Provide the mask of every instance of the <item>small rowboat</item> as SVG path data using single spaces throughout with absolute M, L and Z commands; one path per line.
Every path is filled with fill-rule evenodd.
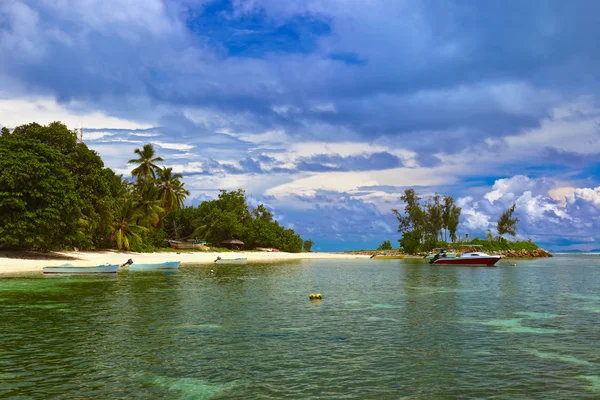
M 64 264 L 60 266 L 55 266 L 43 267 L 43 274 L 96 274 L 113 273 L 117 273 L 119 265 L 115 265 L 109 264 L 99 265 L 95 267 L 77 267 L 70 264 Z
M 406 256 L 402 255 L 376 255 L 371 258 L 375 259 L 402 259 Z
M 123 266 L 132 264 L 134 262 L 130 259 L 122 265 L 104 264 L 93 267 L 77 267 L 70 264 L 63 264 L 59 266 L 51 266 L 43 268 L 43 273 L 46 274 L 110 274 L 117 273 L 118 269 Z
M 130 270 L 138 271 L 157 270 L 174 270 L 179 268 L 180 261 L 166 261 L 168 262 L 156 263 L 147 263 L 143 264 L 139 263 L 134 263 L 129 266 Z
M 216 257 L 218 258 L 213 262 L 220 264 L 246 264 L 247 262 L 247 258 L 241 258 L 243 257 L 237 258 L 233 258 L 225 259 L 220 257 Z

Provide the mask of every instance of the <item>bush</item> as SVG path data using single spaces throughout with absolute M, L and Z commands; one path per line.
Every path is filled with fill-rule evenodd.
M 385 240 L 377 249 L 378 250 L 392 250 L 392 246 L 390 241 L 389 240 Z

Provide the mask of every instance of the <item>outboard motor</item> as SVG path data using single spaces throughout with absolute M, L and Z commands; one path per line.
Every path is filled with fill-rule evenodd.
M 429 262 L 429 264 L 433 264 L 434 262 L 442 256 L 442 251 L 438 252 Z

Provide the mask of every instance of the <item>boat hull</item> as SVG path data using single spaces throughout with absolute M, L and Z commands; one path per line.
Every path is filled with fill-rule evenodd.
M 219 259 L 215 261 L 215 263 L 220 264 L 245 264 L 247 263 L 247 259 L 245 258 L 237 258 L 235 259 Z
M 68 266 L 46 267 L 43 268 L 43 273 L 46 274 L 110 274 L 117 273 L 119 265 L 102 265 L 94 267 L 82 267 Z
M 374 259 L 404 259 L 405 256 L 391 256 L 377 255 L 372 258 Z
M 500 257 L 488 256 L 490 257 L 477 257 L 465 258 L 461 257 L 453 258 L 441 258 L 434 261 L 432 265 L 447 266 L 466 266 L 493 267 L 500 259 Z
M 139 263 L 134 263 L 129 266 L 129 269 L 134 271 L 157 270 L 171 270 L 178 269 L 181 261 L 168 261 L 170 262 L 156 263 L 147 263 L 143 264 Z

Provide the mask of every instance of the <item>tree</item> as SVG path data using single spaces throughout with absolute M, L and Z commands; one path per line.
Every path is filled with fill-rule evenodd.
M 162 206 L 167 213 L 174 209 L 182 208 L 185 200 L 185 198 L 191 193 L 186 190 L 180 180 L 183 176 L 178 173 L 172 174 L 172 168 L 157 168 L 157 174 L 158 176 L 156 182 L 159 188 L 159 197 L 162 202 Z
M 518 217 L 512 217 L 516 207 L 516 205 L 514 202 L 513 205 L 504 211 L 499 218 L 497 222 L 497 230 L 499 235 L 510 234 L 508 235 L 516 236 L 517 228 L 516 224 L 520 221 Z
M 140 156 L 136 159 L 131 159 L 127 162 L 133 164 L 137 164 L 139 165 L 132 170 L 132 176 L 136 178 L 139 181 L 147 182 L 149 178 L 156 179 L 156 170 L 160 169 L 155 163 L 165 161 L 160 157 L 155 157 L 155 151 L 152 144 L 145 144 L 142 149 L 135 149 L 134 153 Z
M 437 194 L 435 194 L 432 199 L 433 200 L 428 202 L 426 210 L 427 210 L 425 227 L 426 231 L 431 237 L 437 241 L 440 236 L 444 221 L 443 220 L 443 208 L 440 202 L 440 196 Z
M 158 227 L 161 219 L 165 212 L 165 209 L 161 206 L 162 202 L 159 196 L 159 187 L 152 185 L 150 185 L 145 187 L 138 197 L 136 203 L 137 208 L 140 210 L 140 216 L 137 222 L 141 225 L 147 228 L 154 228 Z
M 452 196 L 443 195 L 443 206 L 442 217 L 444 233 L 444 240 L 447 241 L 447 234 L 449 230 L 449 224 L 451 216 L 452 209 L 454 205 L 454 200 Z
M 223 241 L 230 238 L 235 237 L 239 238 L 244 231 L 247 224 L 251 219 L 251 214 L 246 203 L 245 193 L 241 188 L 237 191 L 228 192 L 222 189 L 217 199 L 204 202 L 198 207 L 201 209 L 199 218 L 193 222 L 195 227 L 194 236 L 205 239 L 210 243 L 214 245 L 218 245 Z
M 410 231 L 403 234 L 402 238 L 400 239 L 400 243 L 405 253 L 414 254 L 418 252 L 421 240 L 421 236 L 415 231 Z
M 142 243 L 142 239 L 141 235 L 148 231 L 145 227 L 138 225 L 137 222 L 142 216 L 142 209 L 138 207 L 134 200 L 127 198 L 120 201 L 118 206 L 117 215 L 115 226 L 111 236 L 119 250 L 130 250 L 132 246 Z
M 452 242 L 456 242 L 457 238 L 456 234 L 458 227 L 462 208 L 454 205 L 451 208 L 449 217 L 448 222 L 448 229 L 450 236 Z
M 389 240 L 385 240 L 377 249 L 378 250 L 392 250 L 392 246 L 390 241 Z
M 6 127 L 2 127 L 1 132 L 1 136 L 6 137 L 7 137 L 11 134 L 10 130 Z
M 77 235 L 78 222 L 81 216 L 81 200 L 76 191 L 73 178 L 67 167 L 67 159 L 62 153 L 38 140 L 27 140 L 10 135 L 0 137 L 0 243 L 12 246 L 40 249 L 51 249 L 67 243 Z
M 273 215 L 263 204 L 259 204 L 251 213 L 253 218 L 258 219 L 262 219 L 268 222 L 274 221 L 273 220 Z
M 399 226 L 398 231 L 402 233 L 411 231 L 415 231 L 420 234 L 424 231 L 425 215 L 419 203 L 420 198 L 416 192 L 412 189 L 406 189 L 404 194 L 399 198 L 405 203 L 404 214 L 401 214 L 398 210 L 394 209 L 392 210 L 399 222 Z
M 307 239 L 309 240 L 304 241 L 303 246 L 305 251 L 310 252 L 311 252 L 312 247 L 314 244 L 314 243 L 311 239 Z

